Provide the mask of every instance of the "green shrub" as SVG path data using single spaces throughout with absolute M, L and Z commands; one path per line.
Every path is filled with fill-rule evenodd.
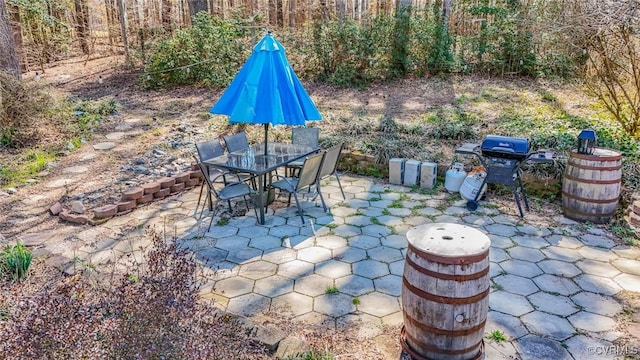
M 8 276 L 14 280 L 20 280 L 26 277 L 31 263 L 32 258 L 31 251 L 19 241 L 14 245 L 6 245 L 5 249 L 0 254 L 0 258 L 2 271 L 5 276 Z
M 256 30 L 248 30 L 248 22 L 235 19 L 226 20 L 201 12 L 195 16 L 191 27 L 177 31 L 172 38 L 160 42 L 150 55 L 150 59 L 145 68 L 142 81 L 146 88 L 153 88 L 189 84 L 194 84 L 207 87 L 222 88 L 228 84 L 252 51 L 248 37 Z

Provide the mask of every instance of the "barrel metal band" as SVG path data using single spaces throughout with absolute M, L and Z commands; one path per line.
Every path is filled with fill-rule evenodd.
M 582 183 L 589 184 L 617 184 L 621 183 L 621 179 L 620 178 L 611 180 L 593 180 L 583 179 L 566 174 L 563 174 L 563 177 L 567 179 Z
M 460 298 L 455 298 L 432 294 L 425 291 L 414 286 L 408 282 L 406 278 L 403 277 L 403 284 L 408 290 L 417 295 L 421 298 L 438 303 L 442 304 L 455 305 L 464 305 L 478 302 L 488 296 L 489 292 L 489 287 L 484 291 L 476 295 L 470 297 Z
M 417 265 L 411 258 L 412 257 L 407 256 L 405 260 L 407 264 L 413 268 L 416 271 L 422 274 L 435 278 L 443 280 L 450 280 L 460 282 L 479 279 L 485 276 L 489 273 L 489 268 L 488 266 L 479 272 L 467 275 L 445 274 L 438 272 L 433 271 Z
M 563 196 L 571 199 L 589 203 L 601 204 L 616 203 L 618 202 L 618 197 L 611 199 L 594 199 L 579 197 L 565 191 L 561 191 Z
M 610 217 L 614 214 L 614 211 L 604 213 L 600 213 L 596 214 L 591 212 L 586 212 L 574 209 L 571 209 L 564 207 L 563 210 L 566 214 L 570 214 L 575 215 L 589 217 L 599 217 L 603 218 Z
M 467 329 L 454 330 L 450 330 L 442 329 L 430 326 L 426 324 L 421 323 L 413 318 L 405 311 L 405 319 L 409 323 L 414 327 L 424 331 L 430 334 L 442 335 L 451 336 L 463 336 L 471 334 L 479 331 L 483 331 L 486 321 L 486 319 L 479 324 Z
M 616 171 L 622 169 L 622 165 L 621 164 L 613 166 L 590 166 L 584 165 L 570 161 L 569 160 L 570 165 L 574 166 L 573 167 L 585 170 L 590 170 L 611 171 Z
M 471 360 L 480 359 L 483 354 L 482 349 L 483 342 L 482 338 L 478 343 L 464 349 L 459 349 L 455 350 L 451 349 L 443 349 L 427 344 L 421 342 L 416 339 L 404 330 L 404 326 L 402 330 L 401 336 L 405 337 L 413 343 L 415 344 L 419 343 L 421 348 L 427 351 L 435 352 L 439 353 L 444 354 L 456 355 L 463 354 L 473 351 L 478 348 L 480 351 L 478 355 Z M 428 358 L 420 356 L 423 360 Z
M 621 160 L 621 156 L 620 154 L 616 155 L 604 156 L 590 155 L 586 154 L 572 153 L 570 158 L 576 158 L 586 160 L 591 160 L 591 161 L 595 160 L 600 161 L 616 161 Z
M 450 265 L 455 265 L 470 264 L 479 262 L 487 258 L 489 252 L 489 248 L 484 252 L 477 254 L 459 257 L 448 257 L 440 256 L 428 253 L 421 250 L 410 244 L 409 245 L 409 249 L 420 257 L 426 260 Z

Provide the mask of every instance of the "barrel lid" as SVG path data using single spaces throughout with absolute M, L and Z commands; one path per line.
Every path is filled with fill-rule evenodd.
M 434 223 L 421 225 L 413 228 L 408 231 L 406 236 L 408 241 L 411 246 L 424 252 L 446 257 L 457 257 L 481 254 L 487 251 L 490 246 L 490 240 L 488 236 L 479 230 L 468 226 L 450 223 Z
M 614 150 L 603 148 L 594 148 L 593 154 L 580 154 L 574 149 L 570 155 L 572 157 L 582 159 L 591 160 L 595 159 L 601 161 L 616 161 L 621 159 L 621 153 Z

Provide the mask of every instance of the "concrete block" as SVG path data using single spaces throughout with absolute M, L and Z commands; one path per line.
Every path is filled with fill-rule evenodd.
M 416 160 L 406 160 L 405 165 L 403 183 L 406 186 L 413 186 L 418 184 L 418 182 L 420 171 L 420 162 Z
M 437 176 L 437 164 L 433 162 L 422 162 L 420 170 L 420 187 L 426 189 L 432 189 L 435 187 Z
M 394 158 L 389 160 L 389 182 L 392 184 L 400 185 L 402 184 L 404 168 L 404 159 L 398 158 Z

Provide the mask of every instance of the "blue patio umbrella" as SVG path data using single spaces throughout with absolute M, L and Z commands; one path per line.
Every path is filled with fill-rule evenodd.
M 265 155 L 267 152 L 268 125 L 305 125 L 306 120 L 321 120 L 321 115 L 286 59 L 284 46 L 269 32 L 255 46 L 252 53 L 215 105 L 209 110 L 213 114 L 228 115 L 230 123 L 264 124 L 265 134 Z

